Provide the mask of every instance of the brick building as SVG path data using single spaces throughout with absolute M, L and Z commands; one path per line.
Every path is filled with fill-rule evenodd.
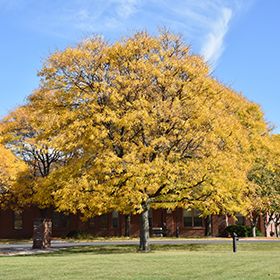
M 85 222 L 81 221 L 78 215 L 71 214 L 67 216 L 48 208 L 47 217 L 52 219 L 52 237 L 58 237 L 65 236 L 71 230 L 80 229 L 95 236 L 125 236 L 125 216 L 116 212 L 114 212 L 95 217 Z M 206 235 L 206 220 L 200 217 L 198 212 L 194 210 L 188 212 L 184 209 L 180 209 L 173 211 L 165 209 L 159 209 L 155 210 L 151 209 L 149 212 L 149 220 L 150 228 L 159 228 L 166 229 L 166 232 L 170 232 L 170 236 L 176 236 L 178 226 L 179 237 L 201 237 Z M 23 212 L 18 212 L 10 210 L 0 211 L 0 238 L 4 239 L 9 238 L 13 239 L 22 238 L 31 238 L 33 234 L 33 223 L 34 219 L 42 217 L 40 212 L 36 207 L 26 208 Z M 224 228 L 228 225 L 238 223 L 236 224 L 250 225 L 249 221 L 243 217 L 237 214 L 237 221 L 225 215 L 211 215 L 211 224 L 212 236 L 221 237 L 228 235 Z M 131 236 L 138 237 L 140 233 L 139 226 L 139 219 L 138 215 L 131 215 Z M 263 220 L 259 219 L 258 227 L 264 234 Z

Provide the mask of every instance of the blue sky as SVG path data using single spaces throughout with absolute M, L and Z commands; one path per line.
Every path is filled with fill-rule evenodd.
M 213 64 L 214 75 L 220 80 L 242 93 L 251 100 L 261 105 L 267 120 L 276 125 L 275 133 L 280 133 L 280 86 L 280 0 L 274 0 L 106 0 L 0 0 L 0 95 L 1 99 L 0 115 L 4 115 L 17 104 L 23 104 L 24 100 L 39 84 L 37 70 L 41 68 L 43 59 L 57 47 L 62 49 L 81 38 L 87 33 L 95 32 L 101 34 L 107 39 L 118 39 L 121 35 L 131 31 L 145 28 L 152 33 L 156 33 L 158 27 L 166 26 L 175 32 L 182 32 L 187 42 L 191 44 L 194 52 L 202 54 Z

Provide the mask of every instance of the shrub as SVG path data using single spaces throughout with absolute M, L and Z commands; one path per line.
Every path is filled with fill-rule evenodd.
M 79 234 L 80 235 L 83 235 L 84 233 L 84 231 L 79 229 L 75 229 L 77 230 L 72 230 L 68 233 L 66 237 L 69 238 L 77 238 Z
M 81 239 L 91 239 L 94 237 L 90 234 L 86 233 L 82 230 L 78 229 L 74 230 L 72 230 L 68 233 L 66 237 L 68 238 Z
M 263 237 L 264 237 L 264 235 L 256 226 L 256 236 Z
M 234 225 L 230 225 L 225 228 L 231 235 L 234 231 L 236 233 L 238 237 L 252 237 L 251 231 L 251 227 L 250 226 Z M 256 226 L 256 236 L 264 236 L 258 228 Z

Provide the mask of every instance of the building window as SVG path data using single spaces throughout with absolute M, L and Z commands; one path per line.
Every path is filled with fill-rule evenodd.
M 13 227 L 16 231 L 17 230 L 23 229 L 23 213 L 19 211 L 14 211 L 13 214 L 13 219 L 14 219 L 13 223 Z
M 188 209 L 183 209 L 183 223 L 184 227 L 202 227 L 203 225 L 203 219 L 201 216 L 200 218 L 201 212 L 195 209 L 187 210 Z
M 239 213 L 236 213 L 235 216 L 237 219 L 235 222 L 236 225 L 245 225 L 245 217 Z
M 95 217 L 93 217 L 94 218 L 90 218 L 88 221 L 89 225 L 89 228 L 93 228 L 94 230 L 95 226 Z
M 70 228 L 70 217 L 63 214 L 64 213 L 58 212 L 57 212 L 53 210 L 52 213 L 52 225 L 53 229 L 66 229 Z
M 108 228 L 108 214 L 102 214 L 104 215 L 100 215 L 98 221 L 99 219 L 99 228 Z
M 112 227 L 114 228 L 118 228 L 119 226 L 119 215 L 118 211 L 113 211 L 112 214 Z
M 152 227 L 153 223 L 152 219 L 152 215 L 153 213 L 151 207 L 148 212 L 148 213 L 149 227 Z

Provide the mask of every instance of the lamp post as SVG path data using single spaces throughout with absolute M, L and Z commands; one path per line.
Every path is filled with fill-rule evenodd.
M 232 233 L 233 243 L 233 252 L 236 252 L 237 250 L 236 241 L 240 240 L 237 238 L 237 234 L 234 232 Z

